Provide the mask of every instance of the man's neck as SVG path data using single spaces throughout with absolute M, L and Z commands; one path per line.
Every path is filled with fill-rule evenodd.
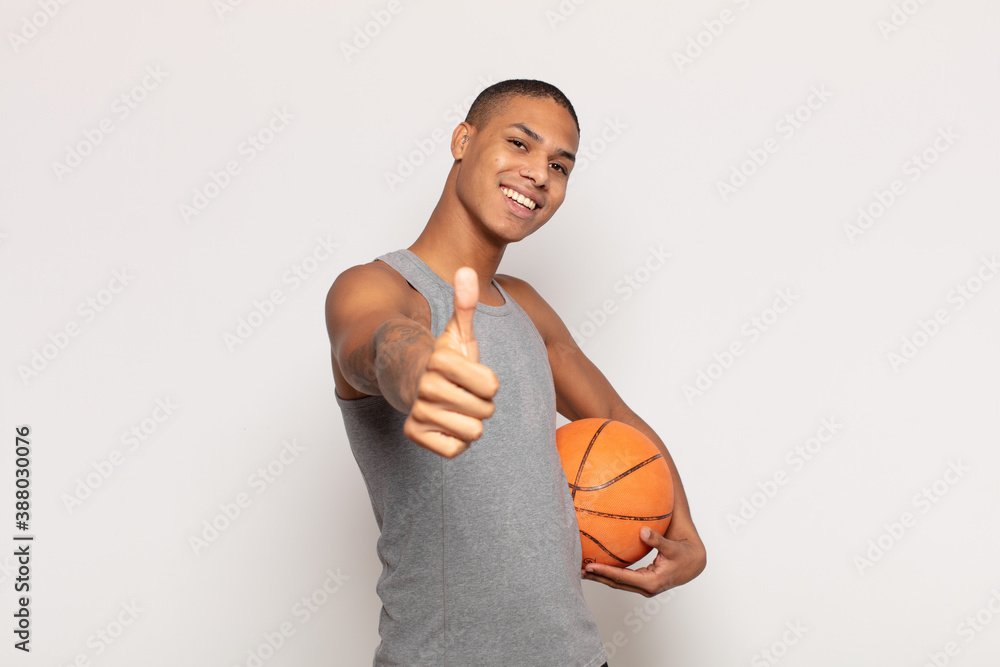
M 506 244 L 499 245 L 479 236 L 471 222 L 462 219 L 454 213 L 446 213 L 440 201 L 418 239 L 408 248 L 445 281 L 452 285 L 456 270 L 467 265 L 477 272 L 480 284 L 480 302 L 490 305 L 501 305 L 504 299 L 491 284 L 506 248 Z

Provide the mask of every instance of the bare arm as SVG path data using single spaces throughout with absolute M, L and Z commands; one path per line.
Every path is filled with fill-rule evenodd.
M 529 315 L 545 341 L 557 397 L 557 411 L 568 419 L 573 420 L 592 417 L 617 420 L 630 425 L 644 433 L 660 450 L 671 471 L 674 495 L 673 515 L 665 536 L 651 535 L 643 540 L 660 551 L 652 566 L 634 571 L 596 564 L 587 565 L 587 577 L 611 586 L 647 595 L 653 595 L 691 580 L 703 571 L 706 562 L 704 546 L 694 525 L 683 485 L 675 464 L 664 442 L 624 401 L 599 369 L 586 356 L 573 339 L 568 329 L 552 308 L 526 282 L 505 276 L 497 276 L 498 280 Z
M 363 343 L 351 352 L 344 370 L 352 385 L 368 394 L 381 395 L 398 410 L 405 413 L 409 412 L 415 399 L 417 383 L 434 348 L 434 338 L 426 327 L 412 320 L 394 316 L 376 327 L 368 342 Z
M 394 407 L 408 416 L 404 426 L 404 434 L 416 443 L 444 456 L 451 457 L 463 452 L 482 433 L 482 421 L 492 415 L 494 408 L 492 399 L 498 388 L 496 377 L 491 370 L 479 364 L 471 323 L 478 295 L 456 285 L 456 313 L 440 337 L 434 339 L 426 323 L 416 320 L 408 285 L 387 269 L 371 264 L 349 269 L 338 277 L 328 295 L 326 309 L 328 330 L 331 342 L 333 368 L 339 394 L 347 399 L 380 394 Z
M 353 267 L 339 276 L 328 293 L 326 305 L 327 327 L 331 342 L 334 371 L 339 393 L 346 398 L 353 398 L 357 395 L 380 395 L 401 412 L 408 413 L 412 405 L 416 382 L 434 346 L 434 338 L 426 325 L 417 320 L 401 284 L 383 269 L 373 264 Z

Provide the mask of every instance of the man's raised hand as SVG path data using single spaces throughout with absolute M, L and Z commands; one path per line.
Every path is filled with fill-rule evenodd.
M 482 433 L 484 420 L 490 417 L 495 409 L 493 399 L 499 387 L 499 381 L 491 369 L 479 363 L 479 352 L 473 329 L 473 318 L 479 296 L 478 276 L 473 269 L 464 266 L 456 272 L 454 282 L 454 313 L 441 335 L 436 339 L 433 351 L 417 383 L 416 397 L 404 426 L 404 434 L 414 442 L 442 456 L 451 458 L 465 451 Z

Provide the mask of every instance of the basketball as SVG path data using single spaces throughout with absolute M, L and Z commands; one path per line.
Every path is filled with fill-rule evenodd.
M 581 538 L 584 565 L 593 562 L 625 567 L 643 558 L 652 549 L 638 537 L 643 525 L 663 536 L 669 525 L 673 507 L 673 486 L 669 468 L 655 444 L 640 431 L 622 422 L 598 418 L 588 418 L 571 422 L 557 429 L 556 441 L 575 507 Z

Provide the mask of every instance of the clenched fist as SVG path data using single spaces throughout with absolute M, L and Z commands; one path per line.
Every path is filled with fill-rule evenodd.
M 441 335 L 436 339 L 434 349 L 418 381 L 415 400 L 404 424 L 404 434 L 414 442 L 444 457 L 452 458 L 465 451 L 482 433 L 484 420 L 490 417 L 495 409 L 493 399 L 499 387 L 499 381 L 491 369 L 479 363 L 479 352 L 473 329 L 473 318 L 479 296 L 478 276 L 473 269 L 464 266 L 456 272 L 454 282 L 454 313 Z

